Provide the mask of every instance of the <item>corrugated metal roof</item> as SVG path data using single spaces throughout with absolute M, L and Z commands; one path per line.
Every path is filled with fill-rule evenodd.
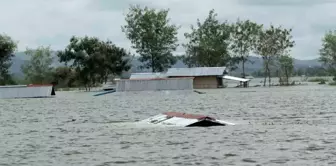
M 192 90 L 193 88 L 193 77 L 188 77 L 186 78 L 167 78 L 147 79 L 133 79 L 121 80 L 117 82 L 117 84 L 116 88 L 117 92 L 130 91 L 151 91 L 172 90 Z
M 166 74 L 168 77 L 175 76 L 218 76 L 223 75 L 226 69 L 226 67 L 197 67 L 195 68 L 169 68 Z
M 132 73 L 130 77 L 130 79 L 149 79 L 164 78 L 165 76 L 165 75 L 161 73 Z
M 174 112 L 167 112 L 169 113 L 165 113 L 157 115 L 141 121 L 138 123 L 159 125 L 170 126 L 179 126 L 183 127 L 196 126 L 202 126 L 201 124 L 197 125 L 195 124 L 202 121 L 206 121 L 212 123 L 213 123 L 214 127 L 217 123 L 218 126 L 219 124 L 226 125 L 236 125 L 233 123 L 227 122 L 222 120 L 214 119 L 203 119 L 209 116 L 196 115 L 186 114 Z
M 53 92 L 53 87 L 52 85 L 48 86 L 36 86 L 32 85 L 28 86 L 23 85 L 19 86 L 1 86 L 0 89 L 0 99 L 7 98 L 36 98 L 51 97 Z
M 27 87 L 27 85 L 6 85 L 4 86 L 0 86 L 0 88 L 14 88 L 23 87 Z

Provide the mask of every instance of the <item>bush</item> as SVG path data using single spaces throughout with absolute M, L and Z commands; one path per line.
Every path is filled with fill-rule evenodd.
M 318 83 L 320 84 L 326 84 L 326 81 L 322 80 L 322 81 Z
M 311 78 L 313 79 L 309 79 L 308 82 L 327 82 L 328 80 L 324 78 Z
M 334 81 L 335 82 L 330 82 L 329 85 L 334 86 L 336 86 L 336 82 Z

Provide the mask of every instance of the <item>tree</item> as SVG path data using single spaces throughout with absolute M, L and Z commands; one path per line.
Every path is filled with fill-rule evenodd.
M 151 9 L 147 7 L 141 9 L 140 6 L 130 6 L 129 12 L 126 16 L 126 25 L 122 27 L 122 31 L 126 34 L 126 36 L 131 42 L 133 46 L 132 46 L 140 56 L 140 61 L 144 64 L 140 67 L 148 69 L 152 68 L 152 72 L 161 72 L 165 70 L 175 64 L 176 60 L 173 56 L 172 52 L 176 50 L 178 44 L 176 44 L 178 40 L 177 37 L 177 32 L 179 28 L 175 25 L 170 23 L 170 19 L 168 19 L 168 14 L 169 10 L 159 10 Z
M 184 45 L 185 49 L 186 49 L 186 53 L 184 61 L 189 67 L 211 67 L 226 66 L 231 65 L 231 58 L 228 49 L 230 42 L 230 35 L 231 29 L 230 25 L 226 22 L 222 23 L 218 21 L 216 17 L 217 15 L 214 10 L 211 10 L 208 16 L 202 24 L 198 18 L 197 21 L 197 27 L 191 26 L 191 33 L 185 33 L 185 37 L 190 41 Z
M 238 61 L 242 63 L 242 68 L 243 72 L 242 75 L 244 79 L 245 77 L 245 64 L 247 61 L 250 54 L 253 50 L 259 33 L 262 29 L 263 25 L 259 25 L 256 23 L 252 22 L 248 20 L 243 21 L 238 19 L 235 24 L 232 25 L 232 31 L 231 35 L 232 43 L 231 47 L 230 47 L 234 56 L 236 57 Z
M 58 55 L 60 62 L 65 62 L 66 66 L 69 62 L 73 63 L 69 66 L 73 69 L 81 83 L 90 91 L 90 88 L 98 83 L 102 83 L 107 81 L 108 76 L 113 75 L 120 75 L 124 71 L 128 71 L 130 68 L 129 60 L 130 62 L 130 54 L 124 48 L 120 48 L 115 45 L 110 41 L 102 41 L 95 37 L 90 37 L 86 36 L 82 38 L 73 36 L 70 40 L 69 44 L 64 51 L 59 51 Z
M 77 80 L 78 80 L 78 75 L 74 70 L 69 67 L 65 66 L 59 66 L 61 67 L 57 67 L 53 72 L 53 82 L 59 87 L 69 87 L 80 86 L 80 85 Z
M 294 47 L 295 42 L 292 40 L 292 36 L 291 35 L 292 29 L 287 29 L 280 27 L 282 26 L 276 27 L 272 25 L 268 29 L 264 29 L 259 33 L 256 44 L 255 52 L 261 56 L 264 62 L 264 68 L 265 72 L 264 81 L 264 86 L 266 86 L 266 79 L 268 76 L 269 80 L 269 86 L 271 86 L 271 67 L 274 66 L 274 60 L 280 56 L 281 55 L 287 54 L 290 50 L 290 48 Z
M 319 50 L 320 56 L 319 60 L 325 64 L 329 70 L 330 73 L 334 76 L 334 80 L 336 80 L 336 31 L 334 30 L 335 31 L 330 31 L 326 32 L 326 33 L 322 40 L 322 48 Z
M 22 72 L 25 74 L 25 78 L 29 83 L 38 84 L 44 84 L 48 83 L 48 84 L 52 82 L 52 75 L 53 67 L 51 66 L 53 61 L 52 52 L 53 51 L 49 48 L 51 47 L 46 47 L 40 46 L 42 47 L 39 47 L 35 50 L 27 48 L 25 52 L 26 55 L 30 56 L 30 60 L 22 65 L 21 68 Z
M 0 33 L 0 85 L 4 85 L 13 82 L 11 76 L 9 72 L 9 68 L 11 67 L 12 63 L 11 61 L 14 56 L 14 54 L 13 54 L 17 48 L 17 43 L 10 37 L 5 34 L 1 35 Z
M 280 84 L 283 84 L 285 81 L 285 85 L 289 85 L 289 79 L 292 75 L 294 68 L 294 63 L 293 58 L 288 55 L 283 55 L 279 57 L 280 71 Z

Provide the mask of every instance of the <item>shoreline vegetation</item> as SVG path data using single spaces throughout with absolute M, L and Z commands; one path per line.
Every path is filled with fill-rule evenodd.
M 195 20 L 196 25 L 191 25 L 189 34 L 185 32 L 184 36 L 187 42 L 180 45 L 177 36 L 181 26 L 171 23 L 168 9 L 157 9 L 135 5 L 131 5 L 125 17 L 126 24 L 122 26 L 121 31 L 131 43 L 131 48 L 135 50 L 142 69 L 146 69 L 152 72 L 163 72 L 180 60 L 189 67 L 211 67 L 226 66 L 233 71 L 240 67 L 242 71 L 239 77 L 246 78 L 249 74 L 262 78 L 261 86 L 287 86 L 300 85 L 295 81 L 291 81 L 292 77 L 305 75 L 306 80 L 312 76 L 333 76 L 333 80 L 326 80 L 322 78 L 313 78 L 304 81 L 322 84 L 336 85 L 336 41 L 336 31 L 329 31 L 323 36 L 319 59 L 323 66 L 308 68 L 304 71 L 295 68 L 291 52 L 295 46 L 295 42 L 292 36 L 292 29 L 270 23 L 266 25 L 257 23 L 252 20 L 243 20 L 238 17 L 236 20 L 229 20 L 221 21 L 217 19 L 217 13 L 212 8 L 203 21 Z M 27 48 L 25 53 L 30 59 L 20 67 L 25 78 L 16 78 L 9 72 L 14 54 L 17 50 L 18 41 L 5 34 L 0 34 L 0 85 L 31 84 L 55 84 L 57 89 L 64 90 L 79 87 L 85 91 L 90 91 L 103 84 L 112 80 L 117 77 L 123 78 L 123 73 L 131 71 L 132 67 L 131 62 L 135 57 L 127 48 L 119 47 L 110 40 L 103 40 L 93 36 L 71 36 L 68 45 L 62 50 L 55 51 L 49 46 L 40 46 L 36 48 Z M 252 53 L 264 60 L 262 70 L 252 73 L 246 69 L 246 63 L 254 63 L 248 59 Z M 181 45 L 185 51 L 183 55 L 174 55 L 173 53 Z M 53 59 L 57 58 L 61 66 L 53 67 Z M 280 84 L 274 84 L 273 78 L 278 78 Z

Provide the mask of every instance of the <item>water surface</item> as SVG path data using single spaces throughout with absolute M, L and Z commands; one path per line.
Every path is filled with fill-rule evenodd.
M 207 94 L 201 94 L 186 92 L 155 92 L 121 93 L 110 94 L 93 98 L 94 93 L 72 92 L 58 92 L 56 98 L 46 99 L 14 99 L 0 100 L 0 165 L 31 165 L 35 166 L 82 165 L 98 166 L 121 165 L 142 165 L 146 166 L 157 165 L 163 166 L 168 165 L 287 165 L 336 165 L 336 107 L 335 103 L 336 93 L 336 88 L 327 86 L 312 85 L 308 86 L 238 89 L 232 88 L 217 90 L 206 90 Z M 166 111 L 174 111 L 204 114 L 237 123 L 236 126 L 201 128 L 158 128 L 137 126 L 132 123 Z

